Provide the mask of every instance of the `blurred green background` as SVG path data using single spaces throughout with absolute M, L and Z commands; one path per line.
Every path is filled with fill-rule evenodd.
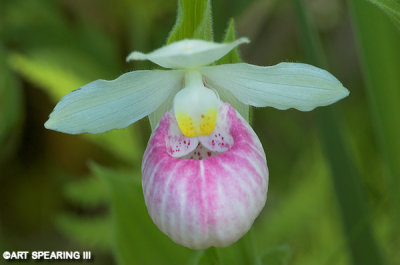
M 266 206 L 249 233 L 237 243 L 225 249 L 195 251 L 176 245 L 158 230 L 149 217 L 143 201 L 140 178 L 141 158 L 151 131 L 148 120 L 144 119 L 127 128 L 98 135 L 73 136 L 45 130 L 43 125 L 58 100 L 68 92 L 96 79 L 113 79 L 125 72 L 135 69 L 148 69 L 156 66 L 146 62 L 125 63 L 125 57 L 132 49 L 147 52 L 163 45 L 175 22 L 177 11 L 177 1 L 153 0 L 0 0 L 0 252 L 7 250 L 91 250 L 95 264 L 400 264 L 400 102 L 400 54 L 399 11 L 391 13 L 399 4 L 393 0 L 381 1 L 351 0 L 251 0 L 221 0 L 212 2 L 214 39 L 221 42 L 230 18 L 235 18 L 236 36 L 248 36 L 252 42 L 240 48 L 242 60 L 259 65 L 271 65 L 284 61 L 309 63 L 327 69 L 350 90 L 350 96 L 332 106 L 305 113 L 295 110 L 281 111 L 270 108 L 254 109 L 253 126 L 265 149 L 270 173 L 268 198 Z

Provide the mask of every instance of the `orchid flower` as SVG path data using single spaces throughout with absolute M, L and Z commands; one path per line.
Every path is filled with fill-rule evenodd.
M 49 129 L 72 134 L 105 132 L 112 129 L 125 127 L 144 117 L 149 116 L 153 131 L 143 157 L 142 168 L 142 182 L 145 201 L 150 215 L 155 224 L 175 242 L 193 249 L 203 249 L 211 246 L 224 247 L 234 243 L 247 232 L 265 205 L 268 185 L 268 170 L 264 150 L 257 136 L 248 123 L 248 106 L 263 107 L 269 106 L 279 109 L 295 108 L 304 111 L 331 104 L 347 96 L 349 92 L 336 78 L 326 71 L 310 65 L 298 63 L 281 63 L 275 66 L 263 67 L 243 63 L 216 65 L 211 65 L 240 44 L 249 42 L 248 38 L 241 38 L 233 42 L 222 44 L 200 40 L 187 39 L 172 43 L 147 54 L 132 52 L 126 60 L 149 60 L 169 70 L 145 70 L 129 72 L 112 81 L 96 80 L 64 96 L 56 106 L 45 126 Z

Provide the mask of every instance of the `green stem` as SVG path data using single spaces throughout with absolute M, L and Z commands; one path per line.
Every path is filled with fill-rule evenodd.
M 255 256 L 253 244 L 252 233 L 253 229 L 250 229 L 246 235 L 238 242 L 239 246 L 240 253 L 242 258 L 243 264 L 255 264 L 256 262 L 255 260 Z
M 348 144 L 343 134 L 343 131 L 341 118 L 333 107 L 328 107 L 317 111 L 319 127 L 322 145 L 324 152 L 329 163 L 333 184 L 340 208 L 342 220 L 350 251 L 353 264 L 383 264 L 381 254 L 374 237 L 371 227 L 371 223 L 368 206 L 365 202 L 365 195 L 360 182 L 360 177 L 353 160 L 347 149 Z M 312 64 L 325 68 L 327 67 L 327 62 L 324 55 L 323 50 L 316 31 L 310 21 L 306 10 L 302 0 L 293 0 L 298 16 L 299 23 L 302 34 L 304 47 L 307 59 Z
M 221 262 L 219 258 L 219 256 L 215 247 L 211 247 L 207 249 L 206 249 L 204 254 L 208 256 L 208 260 L 210 265 L 217 265 L 221 264 Z

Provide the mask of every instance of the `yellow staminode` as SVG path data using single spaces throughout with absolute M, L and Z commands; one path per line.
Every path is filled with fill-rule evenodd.
M 220 101 L 217 94 L 212 90 L 206 87 L 203 82 L 200 72 L 196 70 L 188 70 L 185 74 L 185 87 L 175 95 L 174 102 L 174 112 L 179 128 L 184 135 L 190 137 L 194 137 L 208 135 L 214 130 L 216 124 L 218 108 Z
M 184 135 L 189 137 L 193 137 L 205 135 L 208 135 L 214 130 L 217 118 L 217 108 L 207 109 L 204 114 L 200 114 L 200 118 L 194 116 L 186 114 L 183 110 L 177 113 L 176 117 L 179 127 Z

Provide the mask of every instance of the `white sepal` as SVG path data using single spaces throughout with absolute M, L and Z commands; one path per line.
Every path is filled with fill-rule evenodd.
M 258 107 L 270 106 L 279 109 L 295 108 L 302 111 L 308 111 L 314 109 L 315 107 L 329 105 L 347 96 L 349 92 L 335 77 L 325 70 L 310 65 L 298 63 L 281 63 L 274 66 L 263 67 L 243 63 L 239 63 L 205 67 L 201 70 L 207 84 L 212 87 L 218 90 L 220 88 L 230 91 L 237 99 L 246 104 Z
M 182 86 L 183 78 L 183 71 L 145 70 L 147 71 L 135 71 L 124 74 L 112 81 L 98 80 L 90 83 L 64 96 L 56 106 L 45 124 L 46 128 L 66 133 L 74 134 L 85 133 L 101 133 L 112 129 L 125 127 L 155 111 L 176 89 Z
M 221 58 L 237 46 L 243 43 L 247 43 L 250 41 L 246 38 L 242 38 L 230 43 L 217 43 L 193 39 L 187 39 L 175 42 L 171 44 L 167 45 L 147 54 L 135 51 L 130 54 L 126 59 L 127 61 L 136 60 L 149 60 L 165 68 L 183 68 L 207 65 L 212 63 Z

